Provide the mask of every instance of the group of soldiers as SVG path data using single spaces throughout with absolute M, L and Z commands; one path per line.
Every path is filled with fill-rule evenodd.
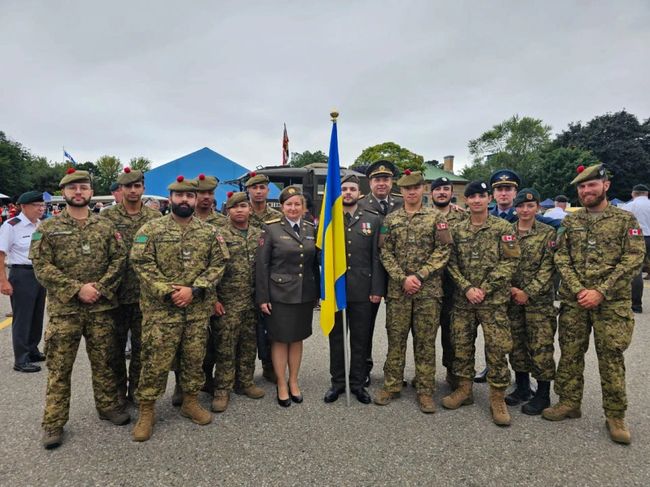
M 523 412 L 554 420 L 579 417 L 583 385 L 584 356 L 592 327 L 595 335 L 607 427 L 614 442 L 630 443 L 630 434 L 624 419 L 626 404 L 623 353 L 629 344 L 634 323 L 630 308 L 630 282 L 641 266 L 645 252 L 643 236 L 633 215 L 607 204 L 608 175 L 602 164 L 583 169 L 573 180 L 584 208 L 566 217 L 558 231 L 539 220 L 539 194 L 532 188 L 519 189 L 519 177 L 508 169 L 495 173 L 489 182 L 473 181 L 465 187 L 466 210 L 452 204 L 453 183 L 443 176 L 431 184 L 432 209 L 422 203 L 427 185 L 421 173 L 406 170 L 397 181 L 399 196 L 390 191 L 398 171 L 390 161 L 377 161 L 367 169 L 371 192 L 362 197 L 356 176 L 342 179 L 348 262 L 348 299 L 351 351 L 350 385 L 358 400 L 366 405 L 373 400 L 367 391 L 372 367 L 372 337 L 380 300 L 385 298 L 388 345 L 383 385 L 374 396 L 375 405 L 387 405 L 403 389 L 407 334 L 413 334 L 418 405 L 424 413 L 435 413 L 435 342 L 439 325 L 442 329 L 443 363 L 452 392 L 441 400 L 444 408 L 455 409 L 473 402 L 475 343 L 479 323 L 484 331 L 491 414 L 496 425 L 509 426 L 511 419 L 506 405 L 523 404 Z M 253 382 L 257 350 L 265 359 L 264 376 L 273 381 L 266 342 L 259 340 L 264 331 L 255 297 L 255 262 L 265 223 L 283 217 L 266 203 L 270 183 L 265 175 L 250 173 L 245 192 L 228 193 L 225 215 L 213 211 L 216 178 L 202 174 L 193 179 L 179 178 L 169 185 L 171 214 L 163 216 L 143 205 L 144 173 L 126 168 L 118 179 L 125 199 L 98 215 L 88 211 L 93 185 L 88 172 L 71 169 L 59 183 L 67 206 L 60 216 L 44 221 L 33 234 L 30 255 L 38 281 L 47 289 L 49 322 L 44 336 L 48 376 L 42 439 L 45 448 L 56 448 L 63 442 L 63 428 L 68 419 L 71 373 L 81 336 L 85 338 L 92 371 L 94 397 L 99 417 L 119 426 L 130 422 L 127 404 L 132 402 L 140 408 L 132 439 L 145 442 L 153 434 L 156 401 L 164 394 L 169 370 L 177 373 L 173 400 L 182 414 L 201 426 L 212 422 L 212 414 L 197 401 L 201 389 L 213 393 L 212 412 L 224 412 L 233 391 L 258 400 L 265 392 Z M 332 383 L 323 400 L 335 402 L 345 382 L 340 318 L 330 336 L 330 368 Z M 553 355 L 557 322 L 553 282 L 556 274 L 561 275 L 559 334 L 562 355 L 556 373 Z M 510 207 L 505 198 L 496 198 L 507 219 L 488 213 L 493 194 L 510 193 Z M 550 384 L 553 379 L 560 402 L 550 408 Z M 505 394 L 510 382 L 509 361 L 517 376 L 513 393 Z M 124 353 L 128 334 L 132 346 L 128 370 Z M 531 390 L 530 374 L 537 380 L 537 391 Z

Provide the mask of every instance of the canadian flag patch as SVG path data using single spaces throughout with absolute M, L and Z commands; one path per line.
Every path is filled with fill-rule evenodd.
M 503 235 L 502 237 L 502 241 L 507 242 L 513 242 L 517 239 L 516 238 L 514 235 Z
M 548 242 L 548 246 L 551 248 L 555 248 L 556 246 L 557 245 L 555 240 L 551 240 Z
M 630 236 L 641 236 L 642 234 L 642 232 L 640 228 L 630 228 L 628 232 Z
M 444 222 L 441 222 L 436 224 L 436 228 L 439 230 L 447 230 L 448 228 L 448 224 Z

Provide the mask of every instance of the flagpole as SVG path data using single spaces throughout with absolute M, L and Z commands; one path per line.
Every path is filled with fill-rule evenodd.
M 350 384 L 349 380 L 350 370 L 350 353 L 349 330 L 349 326 L 347 316 L 346 307 L 342 311 L 343 340 L 344 360 L 345 380 L 346 402 L 347 406 L 350 407 Z

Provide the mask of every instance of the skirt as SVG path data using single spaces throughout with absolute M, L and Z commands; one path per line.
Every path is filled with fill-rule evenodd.
M 286 343 L 301 341 L 309 337 L 312 333 L 312 326 L 314 302 L 310 302 L 297 304 L 291 304 L 272 302 L 272 306 L 271 315 L 265 317 L 268 336 L 271 341 Z

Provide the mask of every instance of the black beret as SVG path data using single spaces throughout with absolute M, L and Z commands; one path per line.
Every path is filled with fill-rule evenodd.
M 564 195 L 557 195 L 554 199 L 555 202 L 559 202 L 568 203 L 569 201 L 568 197 L 567 197 Z
M 118 182 L 115 182 L 110 185 L 109 190 L 110 192 L 114 192 L 118 190 L 120 185 L 119 184 Z
M 478 180 L 470 182 L 465 188 L 464 193 L 465 198 L 475 194 L 490 193 L 490 189 L 488 185 L 483 181 Z
M 446 185 L 453 186 L 453 183 L 446 177 L 440 177 L 432 181 L 431 186 L 431 190 L 432 190 L 438 187 Z
M 43 193 L 38 191 L 29 191 L 24 193 L 19 196 L 16 202 L 18 204 L 26 204 L 38 202 L 44 202 Z

